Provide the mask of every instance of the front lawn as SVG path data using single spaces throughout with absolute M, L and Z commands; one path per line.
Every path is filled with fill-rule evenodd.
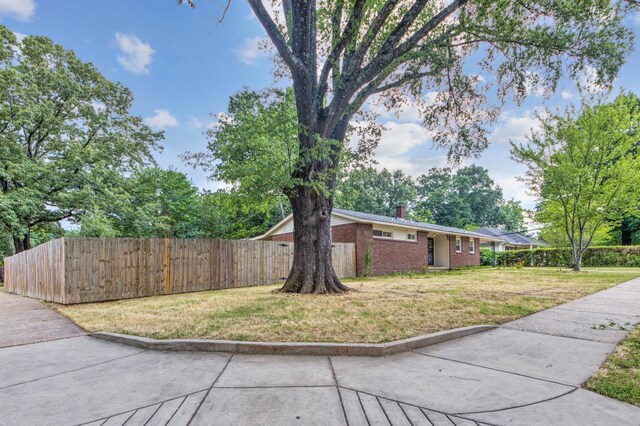
M 606 396 L 628 402 L 635 405 L 640 406 L 640 325 L 622 341 L 614 353 L 612 353 L 603 365 L 586 384 L 587 388 Z
M 176 338 L 206 338 L 259 341 L 366 342 L 385 342 L 452 328 L 481 324 L 498 324 L 587 295 L 640 276 L 639 268 L 588 268 L 582 274 L 553 268 L 474 269 L 450 272 L 436 272 L 419 275 L 346 280 L 353 291 L 342 295 L 324 296 L 281 294 L 271 292 L 279 286 L 269 286 L 152 297 L 120 301 L 67 306 L 51 305 L 54 309 L 70 318 L 88 331 L 108 331 L 163 339 Z

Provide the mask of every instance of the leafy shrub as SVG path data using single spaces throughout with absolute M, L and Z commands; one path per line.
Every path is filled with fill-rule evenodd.
M 496 252 L 496 263 L 500 266 L 536 266 L 567 267 L 571 267 L 571 255 L 569 249 L 553 248 L 541 248 L 530 250 L 513 250 L 501 252 Z M 595 246 L 587 249 L 583 257 L 582 266 L 624 267 L 640 267 L 640 246 Z M 493 255 L 490 249 L 485 249 L 481 249 L 481 265 L 491 265 Z M 483 250 L 487 252 L 483 255 Z
M 480 265 L 483 266 L 493 266 L 493 252 L 491 249 L 487 248 L 480 248 Z

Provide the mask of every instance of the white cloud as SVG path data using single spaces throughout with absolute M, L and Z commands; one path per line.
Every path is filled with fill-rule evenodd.
M 0 0 L 0 18 L 7 17 L 23 22 L 27 22 L 31 20 L 35 14 L 36 5 L 34 0 Z
M 583 73 L 580 78 L 580 86 L 585 89 L 592 94 L 598 94 L 608 89 L 605 85 L 598 84 L 597 80 L 598 78 L 597 71 L 595 67 L 587 65 Z
M 154 115 L 150 117 L 144 119 L 145 124 L 155 129 L 161 129 L 171 127 L 175 127 L 179 124 L 177 119 L 168 110 L 164 109 L 158 109 L 154 111 Z
M 497 176 L 490 172 L 490 174 L 494 180 L 503 190 L 504 199 L 514 199 L 521 202 L 524 208 L 531 209 L 535 206 L 535 197 L 531 194 L 527 185 L 523 182 L 517 179 L 518 175 L 510 176 Z
M 382 133 L 379 145 L 376 151 L 376 155 L 385 156 L 397 156 L 405 153 L 417 146 L 426 144 L 432 140 L 432 135 L 428 130 L 416 123 L 400 123 L 391 121 L 384 124 L 386 129 Z
M 389 170 L 395 170 L 400 169 L 405 173 L 415 178 L 425 173 L 430 169 L 436 167 L 445 167 L 448 163 L 447 156 L 439 154 L 434 156 L 424 155 L 418 156 L 414 155 L 389 156 L 376 156 L 375 158 L 377 162 L 376 169 L 380 170 L 386 168 Z
M 525 143 L 527 140 L 527 135 L 529 135 L 534 131 L 538 131 L 541 126 L 540 120 L 536 115 L 536 111 L 526 111 L 523 116 L 517 116 L 512 112 L 506 110 L 500 117 L 496 127 L 489 137 L 489 141 L 496 143 L 508 143 L 512 141 L 515 143 Z
M 193 116 L 189 118 L 188 124 L 190 128 L 195 129 L 200 129 L 204 127 L 205 123 L 198 117 Z
M 255 66 L 259 61 L 267 56 L 267 52 L 261 48 L 261 44 L 265 42 L 265 38 L 258 36 L 257 37 L 249 38 L 244 41 L 241 47 L 235 50 L 235 54 L 242 63 L 249 65 Z
M 560 94 L 561 94 L 562 99 L 567 100 L 572 98 L 573 96 L 573 95 L 570 91 L 566 90 L 562 90 Z
M 150 44 L 142 41 L 135 35 L 116 32 L 115 36 L 118 47 L 121 53 L 117 58 L 118 62 L 127 70 L 136 74 L 149 74 L 149 66 L 152 60 L 152 57 L 155 51 Z
M 399 169 L 406 173 L 415 177 L 434 167 L 444 167 L 447 163 L 447 156 L 426 146 L 431 143 L 433 134 L 417 123 L 402 123 L 390 121 L 383 124 L 386 129 L 382 133 L 379 145 L 375 153 L 374 159 L 376 160 L 378 169 L 386 168 L 390 170 L 395 170 Z M 411 150 L 419 147 L 420 154 L 413 151 L 409 154 Z
M 640 12 L 636 12 L 633 16 L 633 22 L 635 26 L 640 27 Z
M 398 120 L 404 122 L 410 122 L 421 123 L 423 120 L 423 116 L 418 105 L 414 103 L 407 103 L 400 105 L 396 108 L 389 110 L 381 103 L 379 96 L 373 96 L 369 102 L 369 108 L 383 119 Z M 423 94 L 423 100 L 426 105 L 432 105 L 436 100 L 438 93 L 434 91 Z
M 27 34 L 19 33 L 21 32 L 16 32 L 14 31 L 13 33 L 19 43 L 21 43 L 24 39 L 24 38 L 28 36 Z

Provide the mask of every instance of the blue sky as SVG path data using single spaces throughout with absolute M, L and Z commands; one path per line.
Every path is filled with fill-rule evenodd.
M 216 16 L 220 16 L 226 0 L 200 0 L 195 10 L 176 6 L 175 0 L 112 0 L 108 1 L 46 0 L 0 0 L 0 23 L 17 33 L 28 35 L 44 35 L 76 53 L 82 60 L 94 63 L 109 80 L 121 82 L 132 90 L 135 98 L 132 112 L 145 117 L 151 126 L 165 131 L 164 151 L 156 156 L 162 167 L 172 166 L 187 173 L 196 185 L 215 190 L 221 184 L 207 181 L 203 172 L 185 166 L 177 156 L 184 151 L 203 151 L 206 142 L 203 132 L 212 120 L 209 114 L 225 111 L 229 96 L 246 86 L 257 90 L 273 84 L 270 59 L 256 45 L 265 34 L 244 0 L 235 0 L 223 23 L 217 24 Z M 546 99 L 532 90 L 532 94 L 522 106 L 507 104 L 493 130 L 490 148 L 477 160 L 468 160 L 488 168 L 493 178 L 503 187 L 506 197 L 521 200 L 527 209 L 534 205 L 523 184 L 514 179 L 525 170 L 509 158 L 509 139 L 524 141 L 524 136 L 536 124 L 535 111 L 545 105 L 551 107 L 578 100 L 575 83 L 563 80 L 557 93 Z M 399 168 L 415 176 L 425 172 L 432 166 L 446 166 L 446 152 L 436 150 L 432 145 L 428 132 L 421 128 L 415 110 L 407 107 L 398 118 L 388 113 L 381 117 L 387 128 L 376 156 L 380 167 Z M 640 65 L 640 56 L 633 52 L 616 82 L 615 94 L 621 88 L 640 94 L 640 80 L 636 77 Z M 627 24 L 640 35 L 640 16 L 628 16 Z

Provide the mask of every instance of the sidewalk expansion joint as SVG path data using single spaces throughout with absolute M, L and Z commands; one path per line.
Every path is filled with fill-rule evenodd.
M 81 334 L 59 338 L 50 339 L 33 342 L 22 343 L 8 346 L 0 347 L 0 352 L 1 350 L 10 348 L 19 347 L 44 343 L 58 341 L 78 338 L 83 337 L 91 336 L 91 333 L 86 332 L 82 332 L 82 334 Z
M 640 314 L 625 314 L 606 312 L 600 312 L 585 310 L 577 309 L 573 309 L 564 307 L 564 305 L 560 305 L 556 307 L 557 308 L 555 309 L 572 312 L 577 312 L 593 314 L 602 315 L 620 316 L 631 317 L 637 317 L 640 321 Z
M 343 415 L 345 422 L 345 424 L 349 425 L 349 422 L 347 416 L 346 410 L 344 406 L 344 402 L 342 396 L 342 395 L 338 387 L 338 382 L 334 367 L 332 361 L 331 356 L 326 357 L 328 360 L 332 375 L 334 383 L 335 384 L 338 395 L 340 402 Z
M 579 386 L 566 383 L 556 381 L 528 375 L 511 371 L 501 369 L 492 367 L 475 364 L 469 362 L 452 359 L 434 355 L 421 353 L 416 351 L 411 351 L 414 353 L 420 355 L 434 358 L 452 362 L 459 363 L 471 366 L 480 368 L 514 375 L 535 380 L 540 381 L 551 383 L 568 387 L 574 387 Z
M 222 375 L 225 371 L 232 360 L 235 356 L 235 354 L 232 354 L 227 361 L 224 366 L 211 385 L 207 390 L 207 391 L 188 421 L 186 425 L 190 425 L 198 412 L 209 395 L 211 391 Z
M 197 394 L 201 392 L 205 391 L 209 388 L 205 388 L 195 391 L 191 392 L 168 399 L 160 401 L 158 401 L 138 407 L 108 415 L 108 416 L 85 422 L 78 424 L 78 426 L 86 425 L 94 423 L 101 420 L 104 420 L 103 424 L 107 422 L 110 418 L 125 414 L 130 412 L 132 413 L 123 424 L 127 421 L 134 415 L 136 411 L 156 405 L 160 405 L 166 402 L 175 400 L 181 398 L 185 398 L 185 399 L 191 395 Z M 178 409 L 183 405 L 181 403 Z
M 558 399 L 566 396 L 581 388 L 579 387 L 574 387 L 574 388 L 562 394 L 556 396 L 541 400 L 529 403 L 498 409 L 468 412 L 464 412 L 453 414 L 459 416 L 479 414 L 499 412 L 536 405 Z
M 548 336 L 559 337 L 584 341 L 600 343 L 610 344 L 613 342 L 591 339 L 585 338 L 565 335 L 561 334 L 553 334 L 536 331 L 530 330 L 525 330 L 516 328 L 506 327 L 500 327 L 508 330 L 521 331 L 519 332 L 531 333 Z M 598 330 L 601 331 L 619 331 L 617 330 Z M 585 325 L 585 323 L 575 323 L 580 324 Z M 569 322 L 568 320 L 563 322 Z

